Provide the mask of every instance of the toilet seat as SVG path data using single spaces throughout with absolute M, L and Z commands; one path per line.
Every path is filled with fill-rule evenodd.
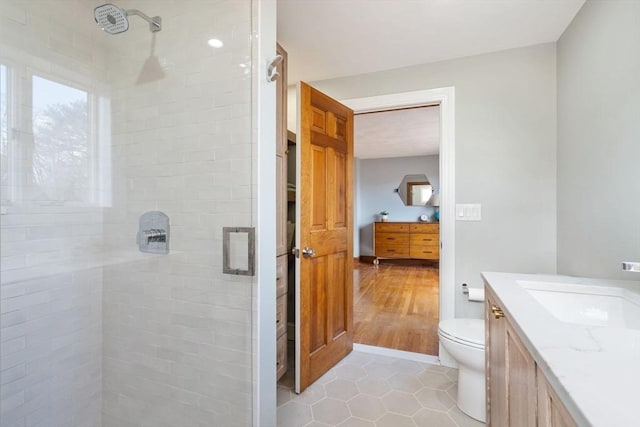
M 485 336 L 484 319 L 447 319 L 449 320 L 444 320 L 439 323 L 439 333 L 442 337 L 467 346 L 479 349 L 485 349 Z

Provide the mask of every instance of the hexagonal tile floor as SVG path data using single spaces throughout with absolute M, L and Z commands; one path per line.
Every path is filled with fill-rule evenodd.
M 300 395 L 296 395 L 290 388 L 282 384 L 278 385 L 278 427 L 338 426 L 343 427 L 402 427 L 477 427 L 485 425 L 465 415 L 455 405 L 457 389 L 456 370 L 436 365 L 354 351 L 336 366 Z

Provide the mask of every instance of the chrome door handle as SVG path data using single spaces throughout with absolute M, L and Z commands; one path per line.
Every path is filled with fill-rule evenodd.
M 315 251 L 313 248 L 305 247 L 302 249 L 302 253 L 303 257 L 310 258 L 314 257 L 315 255 Z

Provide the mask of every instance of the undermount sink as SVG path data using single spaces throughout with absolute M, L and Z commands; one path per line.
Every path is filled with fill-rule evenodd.
M 563 322 L 582 325 L 634 329 L 640 329 L 640 294 L 635 293 L 619 287 L 613 287 L 530 281 L 517 281 L 521 286 L 540 304 L 557 319 Z

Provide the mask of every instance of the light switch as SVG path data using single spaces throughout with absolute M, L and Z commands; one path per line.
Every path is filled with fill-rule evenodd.
M 456 204 L 456 219 L 460 221 L 481 221 L 481 204 Z

